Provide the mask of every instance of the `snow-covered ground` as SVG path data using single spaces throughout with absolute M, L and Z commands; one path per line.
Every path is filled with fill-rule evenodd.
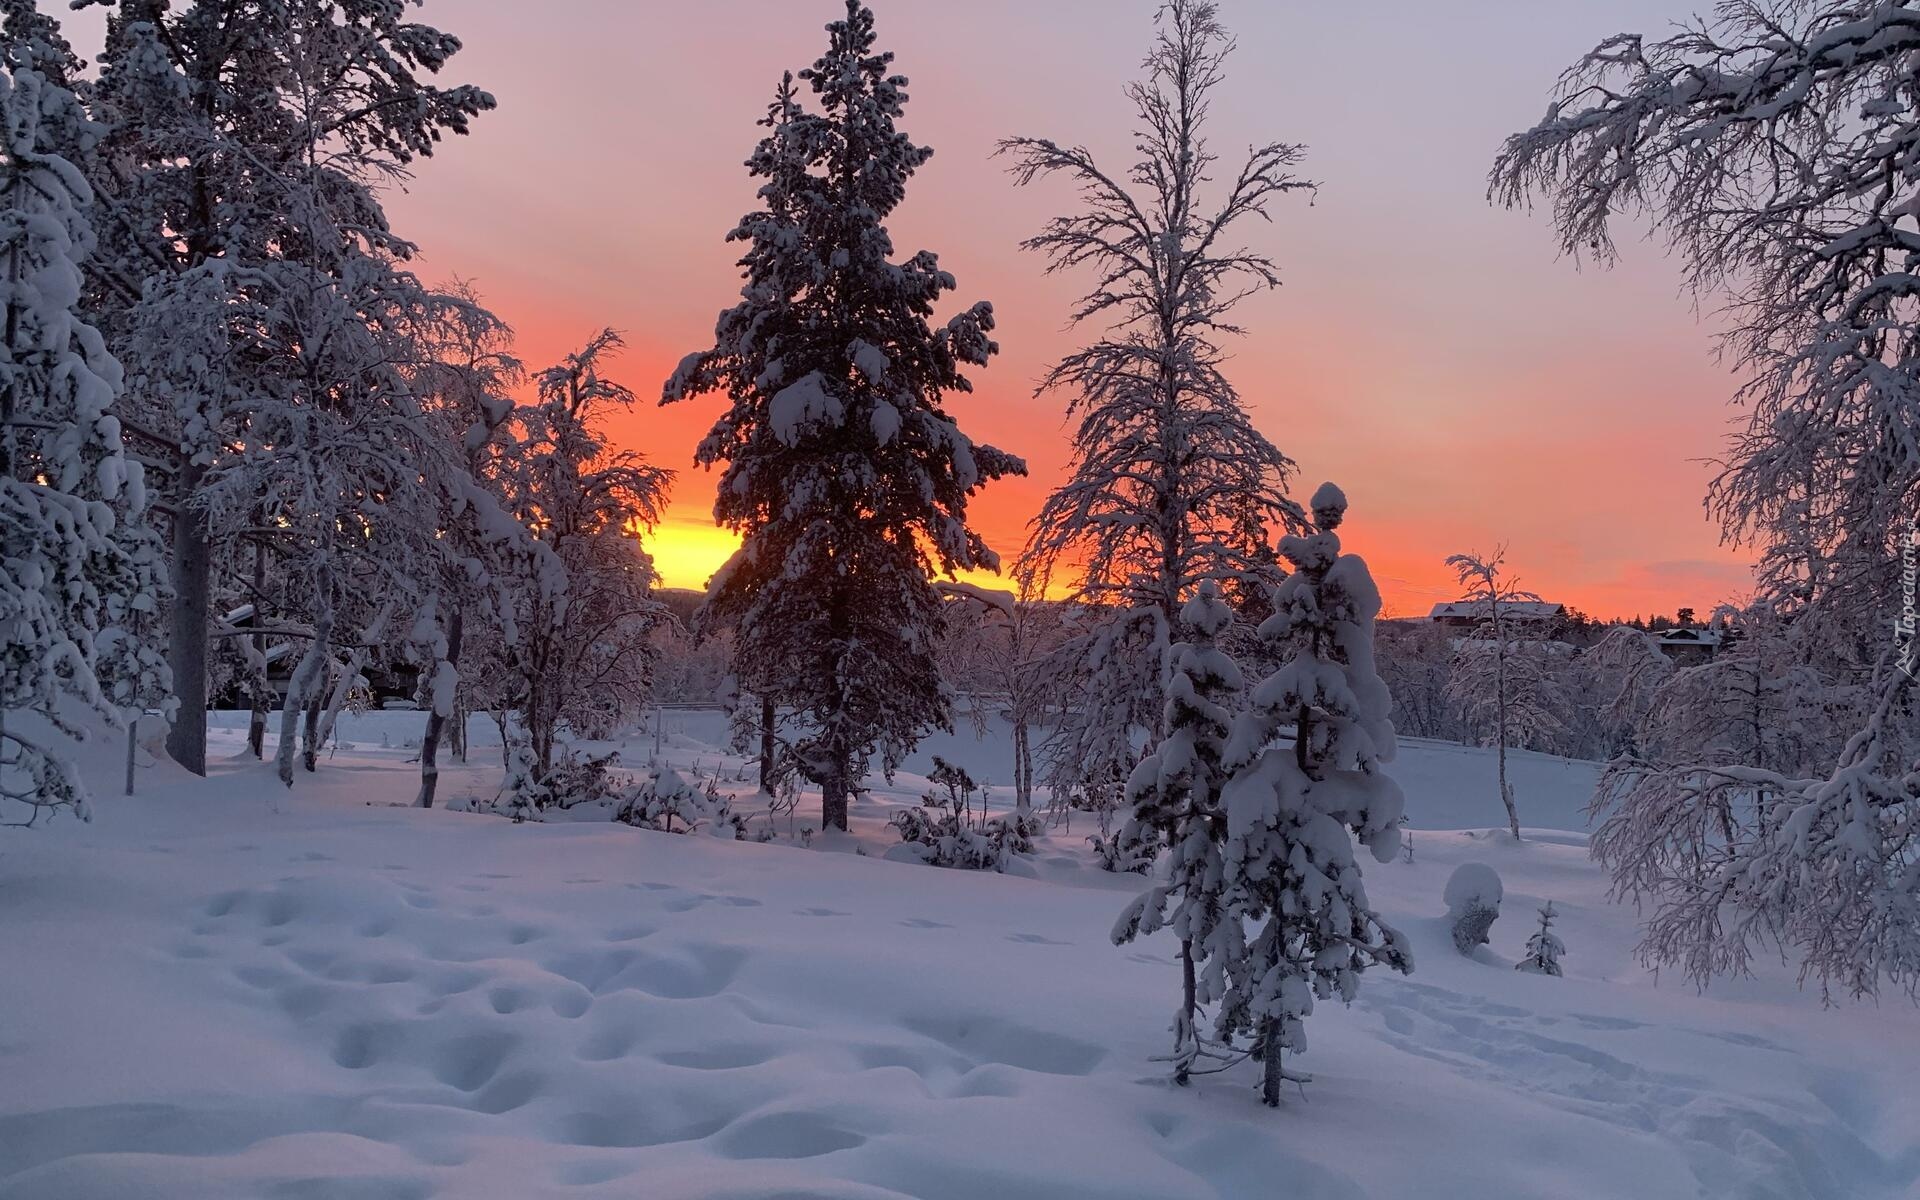
M 287 795 L 262 765 L 236 759 L 237 724 L 218 734 L 225 756 L 204 783 L 155 764 L 132 799 L 113 797 L 118 752 L 100 751 L 98 817 L 0 838 L 0 1198 L 399 1200 L 549 1197 L 877 1198 L 1466 1197 L 1908 1197 L 1920 1194 L 1920 1017 L 1902 1002 L 1824 1010 L 1781 969 L 1700 995 L 1677 979 L 1655 980 L 1632 963 L 1633 913 L 1608 905 L 1578 829 L 1594 767 L 1526 754 L 1515 759 L 1526 843 L 1484 835 L 1501 820 L 1486 752 L 1412 742 L 1397 765 L 1416 829 L 1413 861 L 1367 866 L 1370 894 L 1415 943 L 1415 975 L 1369 974 L 1354 1006 L 1324 1005 L 1309 1022 L 1311 1086 L 1276 1113 L 1258 1106 L 1251 1066 L 1175 1089 L 1155 1063 L 1178 986 L 1165 934 L 1121 951 L 1106 935 L 1134 880 L 1092 870 L 1076 827 L 1042 841 L 1030 877 L 949 871 L 827 851 L 886 847 L 885 808 L 916 796 L 931 752 L 1004 780 L 1002 739 L 936 739 L 895 783 L 858 803 L 855 834 L 806 849 L 643 832 L 608 823 L 511 824 L 495 817 L 409 809 L 419 713 L 346 719 L 340 748 Z M 1456 955 L 1440 912 L 1448 872 L 1470 859 L 1491 863 L 1505 879 L 1505 914 L 1476 960 Z M 661 738 L 677 767 L 731 778 L 742 764 L 721 752 L 718 714 L 667 713 Z M 1568 951 L 1562 980 L 1514 972 L 1538 903 L 1553 898 Z M 474 767 L 447 771 L 442 795 L 493 792 L 498 742 L 476 721 Z M 647 758 L 651 729 L 628 739 L 627 761 Z

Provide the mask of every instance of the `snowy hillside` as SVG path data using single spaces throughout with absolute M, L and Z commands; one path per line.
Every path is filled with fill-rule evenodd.
M 913 775 L 855 805 L 853 835 L 806 849 L 643 832 L 610 823 L 513 824 L 495 817 L 400 808 L 414 786 L 405 748 L 420 715 L 374 715 L 343 726 L 344 747 L 288 796 L 266 766 L 233 760 L 237 731 L 216 731 L 214 776 L 204 784 L 155 765 L 132 800 L 102 799 L 95 824 L 61 823 L 0 841 L 0 1081 L 0 1196 L 8 1200 L 579 1197 L 1100 1197 L 1906 1197 L 1920 1189 L 1920 1017 L 1904 1005 L 1827 1011 L 1779 971 L 1702 995 L 1632 964 L 1633 913 L 1607 906 L 1580 834 L 1537 827 L 1519 848 L 1459 826 L 1477 798 L 1483 828 L 1501 821 L 1481 752 L 1414 744 L 1398 764 L 1416 826 L 1413 861 L 1367 866 L 1370 894 L 1415 943 L 1413 976 L 1369 975 L 1354 1006 L 1323 1005 L 1299 1065 L 1317 1078 L 1276 1113 L 1259 1106 L 1251 1064 L 1176 1090 L 1156 1063 L 1177 984 L 1165 933 L 1116 951 L 1107 932 L 1135 882 L 1092 870 L 1080 829 L 1042 839 L 1029 877 L 943 870 L 824 850 L 889 844 L 880 812 L 923 786 Z M 1441 897 L 1449 872 L 1467 860 L 1487 861 L 1505 878 L 1505 913 L 1475 961 L 1453 952 Z M 1558 825 L 1582 803 L 1591 767 L 1520 755 L 1521 811 Z M 667 718 L 668 758 L 686 770 L 738 772 L 701 713 Z M 1561 980 L 1514 972 L 1539 903 L 1554 900 L 1567 953 Z M 494 750 L 476 744 L 476 766 L 442 782 L 452 794 L 498 781 Z M 652 731 L 630 738 L 629 758 L 644 758 Z M 971 747 L 990 770 L 993 740 Z

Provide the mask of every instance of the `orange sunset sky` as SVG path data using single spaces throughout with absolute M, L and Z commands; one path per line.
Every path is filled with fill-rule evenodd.
M 1730 417 L 1733 379 L 1712 360 L 1712 312 L 1698 316 L 1657 243 L 1627 244 L 1627 263 L 1608 273 L 1557 259 L 1545 215 L 1495 211 L 1484 200 L 1484 174 L 1503 136 L 1540 117 L 1556 74 L 1605 34 L 1665 28 L 1692 6 L 1654 0 L 1475 0 L 1470 5 L 1385 1 L 1363 6 L 1224 0 L 1222 16 L 1240 42 L 1215 108 L 1211 140 L 1225 158 L 1269 137 L 1304 143 L 1318 199 L 1280 202 L 1272 226 L 1249 225 L 1243 235 L 1282 264 L 1285 287 L 1244 304 L 1231 372 L 1259 426 L 1301 465 L 1302 496 L 1330 477 L 1354 503 L 1345 543 L 1369 559 L 1397 615 L 1454 595 L 1444 557 L 1505 542 L 1522 585 L 1604 617 L 1709 607 L 1748 590 L 1746 557 L 1723 548 L 1700 503 Z M 421 167 L 408 192 L 389 198 L 395 228 L 420 243 L 426 276 L 467 276 L 518 333 L 521 357 L 542 367 L 606 324 L 630 339 L 620 373 L 648 402 L 616 428 L 619 441 L 680 472 L 667 521 L 650 542 L 667 585 L 698 588 L 732 545 L 708 518 L 715 477 L 691 467 L 692 449 L 722 403 L 716 397 L 663 409 L 650 403 L 677 360 L 710 344 L 714 315 L 737 296 L 736 250 L 722 238 L 753 198 L 743 162 L 778 74 L 815 58 L 838 0 L 713 0 L 675 4 L 605 0 L 431 0 L 425 17 L 466 41 L 447 76 L 493 90 L 501 107 Z M 1114 170 L 1127 163 L 1131 115 L 1121 95 L 1149 39 L 1152 0 L 875 0 L 881 38 L 912 83 L 904 128 L 937 151 L 890 225 L 900 254 L 932 248 L 961 283 L 954 302 L 993 301 L 1002 353 L 951 406 L 967 431 L 1027 457 L 1032 477 L 993 485 L 975 499 L 976 524 L 1009 560 L 1068 458 L 1062 398 L 1031 394 L 1044 365 L 1075 343 L 1064 317 L 1085 279 L 1052 276 L 1016 243 L 1074 200 L 1064 185 L 1017 189 L 990 155 L 997 137 L 1026 133 L 1086 144 Z

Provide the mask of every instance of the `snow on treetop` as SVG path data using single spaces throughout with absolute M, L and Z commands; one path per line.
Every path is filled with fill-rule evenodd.
M 1210 579 L 1203 581 L 1198 591 L 1181 610 L 1181 619 L 1183 623 L 1200 631 L 1209 637 L 1217 637 L 1231 624 L 1233 617 L 1232 609 L 1225 603 L 1216 581 Z
M 649 772 L 649 783 L 655 797 L 662 799 L 668 799 L 695 795 L 696 790 L 679 771 L 670 766 L 663 766 Z
M 1498 908 L 1503 897 L 1503 885 L 1497 872 L 1489 865 L 1478 862 L 1467 862 L 1457 867 L 1448 880 L 1444 895 L 1450 916 L 1457 917 L 1474 908 Z
M 1344 492 L 1332 482 L 1325 482 L 1315 491 L 1309 503 L 1317 522 L 1324 528 L 1331 528 L 1338 525 L 1348 505 Z

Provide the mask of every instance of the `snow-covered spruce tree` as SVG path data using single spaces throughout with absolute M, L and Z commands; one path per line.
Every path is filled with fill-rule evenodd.
M 141 707 L 165 682 L 139 626 L 165 599 L 158 540 L 148 528 L 142 466 L 125 453 L 113 406 L 123 373 L 97 331 L 80 316 L 84 264 L 93 245 L 90 186 L 77 168 L 52 148 L 79 146 L 91 135 L 76 97 L 40 65 L 60 66 L 58 46 L 12 8 L 6 11 L 6 72 L 0 76 L 0 427 L 0 824 L 31 824 L 46 812 L 68 808 L 86 817 L 86 790 L 58 743 L 87 735 L 68 702 L 118 724 L 123 706 Z
M 1181 943 L 1182 999 L 1174 1020 L 1174 1080 L 1186 1084 L 1194 1061 L 1205 1051 L 1198 1028 L 1199 1010 L 1225 990 L 1226 956 L 1215 952 L 1238 944 L 1240 934 L 1220 935 L 1227 917 L 1223 900 L 1225 823 L 1220 794 L 1227 777 L 1222 760 L 1233 717 L 1227 706 L 1237 698 L 1243 682 L 1238 667 L 1219 645 L 1234 619 L 1215 582 L 1207 580 L 1181 611 L 1184 640 L 1175 646 L 1173 671 L 1167 690 L 1166 735 L 1133 771 L 1126 789 L 1132 808 L 1133 839 L 1169 847 L 1165 876 L 1127 906 L 1112 931 L 1117 945 L 1168 925 Z
M 1477 623 L 1473 633 L 1459 644 L 1449 683 L 1449 696 L 1474 727 L 1490 731 L 1497 750 L 1497 786 L 1515 842 L 1522 839 L 1514 794 L 1507 772 L 1507 749 L 1549 739 L 1564 727 L 1555 699 L 1551 669 L 1542 646 L 1530 644 L 1510 615 L 1514 605 L 1539 602 L 1539 595 L 1518 589 L 1514 582 L 1502 577 L 1504 551 L 1496 550 L 1492 555 L 1460 554 L 1447 558 L 1475 611 Z
M 501 449 L 495 469 L 510 509 L 548 551 L 517 584 L 512 621 L 519 634 L 503 655 L 512 690 L 503 697 L 528 733 L 535 778 L 544 784 L 557 764 L 555 738 L 563 725 L 589 737 L 605 737 L 623 720 L 637 715 L 650 693 L 650 631 L 669 616 L 650 595 L 656 572 L 639 538 L 658 522 L 673 472 L 648 464 L 637 452 L 610 449 L 605 421 L 634 404 L 634 392 L 606 375 L 606 362 L 625 345 L 613 330 L 603 330 L 564 361 L 537 374 L 537 399 L 514 410 L 512 440 Z
M 1136 728 L 1157 736 L 1170 649 L 1181 608 L 1202 580 L 1214 580 L 1229 594 L 1278 584 L 1279 572 L 1267 550 L 1273 529 L 1299 529 L 1301 513 L 1285 494 L 1294 464 L 1254 427 L 1223 367 L 1222 336 L 1240 332 L 1230 315 L 1238 300 L 1279 284 L 1278 268 L 1267 255 L 1231 242 L 1245 218 L 1267 219 L 1274 197 L 1313 186 L 1290 173 L 1303 151 L 1279 142 L 1255 148 L 1222 189 L 1208 187 L 1218 160 L 1203 135 L 1210 104 L 1233 46 L 1210 2 L 1172 0 L 1160 8 L 1144 80 L 1128 86 L 1141 156 L 1123 179 L 1104 171 L 1086 150 L 1034 137 L 1001 142 L 1020 185 L 1060 174 L 1080 189 L 1081 211 L 1054 219 L 1023 246 L 1048 256 L 1051 270 L 1091 269 L 1097 281 L 1073 311 L 1073 321 L 1105 323 L 1098 338 L 1052 367 L 1040 390 L 1065 392 L 1076 427 L 1069 479 L 1050 495 L 1035 521 L 1020 568 L 1044 588 L 1058 570 L 1078 572 L 1075 599 L 1107 617 L 1078 642 L 1079 697 L 1065 707 L 1047 756 L 1049 781 L 1058 792 L 1129 774 L 1138 752 Z
M 1539 909 L 1539 928 L 1528 939 L 1525 956 L 1514 967 L 1523 972 L 1559 977 L 1563 974 L 1559 961 L 1566 951 L 1563 941 L 1551 931 L 1556 914 L 1551 900 Z
M 1018 458 L 968 439 L 945 408 L 948 394 L 972 390 L 962 367 L 984 365 L 995 350 L 991 306 L 978 302 L 937 327 L 929 324 L 936 302 L 956 284 L 930 251 L 896 262 L 884 222 L 902 200 L 907 182 L 931 153 L 895 127 L 906 103 L 905 79 L 890 72 L 892 55 L 874 52 L 874 15 L 857 0 L 848 0 L 845 18 L 828 25 L 829 51 L 800 76 L 817 101 L 817 112 L 804 106 L 790 77 L 784 81 L 764 123 L 769 131 L 748 162 L 764 206 L 744 217 L 729 239 L 745 243 L 743 301 L 720 315 L 714 348 L 686 358 L 663 390 L 665 403 L 723 391 L 730 404 L 695 455 L 702 465 L 724 463 L 714 515 L 744 538 L 742 548 L 711 582 L 707 607 L 716 619 L 734 625 L 737 656 L 764 669 L 763 684 L 794 723 L 793 761 L 821 789 L 824 826 L 847 828 L 849 798 L 876 749 L 889 772 L 926 731 L 949 724 L 949 705 L 933 657 L 940 614 L 932 573 L 998 566 L 998 558 L 966 524 L 967 499 L 983 483 L 1026 469 Z
M 1542 121 L 1510 139 L 1493 167 L 1491 193 L 1511 206 L 1546 198 L 1564 250 L 1611 261 L 1613 220 L 1621 211 L 1648 220 L 1679 254 L 1700 294 L 1726 298 L 1725 357 L 1746 377 L 1738 395 L 1747 412 L 1708 498 L 1728 537 L 1761 551 L 1761 599 L 1786 621 L 1795 655 L 1830 678 L 1872 681 L 1852 735 L 1802 775 L 1741 764 L 1679 761 L 1604 781 L 1619 803 L 1699 815 L 1680 830 L 1653 820 L 1619 825 L 1620 838 L 1593 841 L 1618 890 L 1651 902 L 1640 953 L 1651 964 L 1682 965 L 1697 980 L 1744 970 L 1756 943 L 1780 943 L 1821 986 L 1872 996 L 1884 980 L 1920 993 L 1920 874 L 1913 852 L 1920 794 L 1910 676 L 1886 652 L 1891 615 L 1901 608 L 1899 549 L 1920 499 L 1920 463 L 1910 432 L 1920 424 L 1920 293 L 1907 166 L 1920 151 L 1913 58 L 1920 50 L 1920 21 L 1911 5 L 1870 0 L 1817 0 L 1797 5 L 1728 4 L 1659 41 L 1623 33 L 1601 43 L 1570 70 Z
M 242 528 L 272 528 L 286 513 L 266 513 L 245 498 L 264 491 L 298 499 L 308 528 L 289 535 L 273 566 L 324 583 L 300 619 L 304 638 L 337 624 L 361 640 L 380 612 L 341 614 L 327 605 L 362 593 L 339 567 L 339 537 L 325 523 L 392 479 L 421 478 L 430 464 L 412 461 L 389 475 L 378 461 L 397 466 L 419 430 L 394 443 L 391 423 L 364 420 L 369 413 L 405 417 L 387 336 L 395 320 L 413 320 L 423 305 L 423 290 L 392 266 L 412 249 L 390 231 L 373 189 L 404 180 L 409 164 L 494 102 L 483 91 L 426 83 L 460 47 L 456 39 L 408 18 L 409 2 L 345 5 L 309 0 L 266 6 L 121 0 L 112 14 L 91 106 L 108 133 L 93 166 L 105 261 L 89 303 L 129 373 L 130 427 L 170 461 L 161 484 L 172 518 L 172 606 L 169 654 L 181 703 L 168 748 L 188 770 L 203 771 L 208 638 L 218 547 Z M 402 524 L 390 510 L 365 527 L 375 540 Z M 308 651 L 305 684 L 324 684 L 324 657 Z M 262 468 L 275 477 L 252 487 Z
M 1245 1033 L 1264 1068 L 1262 1098 L 1270 1106 L 1279 1102 L 1283 1052 L 1305 1049 L 1304 1023 L 1317 997 L 1353 1000 L 1364 969 L 1379 964 L 1405 973 L 1413 969 L 1409 944 L 1370 908 L 1354 851 L 1355 837 L 1382 863 L 1391 861 L 1400 847 L 1404 796 L 1383 768 L 1396 752 L 1390 698 L 1373 665 L 1373 627 L 1381 599 L 1362 558 L 1341 552 L 1337 532 L 1347 506 L 1341 490 L 1326 483 L 1311 498 L 1315 533 L 1281 538 L 1280 552 L 1295 570 L 1275 593 L 1275 613 L 1260 628 L 1283 665 L 1253 690 L 1248 709 L 1237 718 L 1223 759 L 1231 776 L 1222 793 L 1227 825 L 1225 856 L 1227 917 L 1217 949 L 1228 980 L 1215 1025 L 1223 1041 Z M 1290 724 L 1291 744 L 1272 744 Z M 1249 923 L 1256 929 L 1251 943 L 1241 941 Z

